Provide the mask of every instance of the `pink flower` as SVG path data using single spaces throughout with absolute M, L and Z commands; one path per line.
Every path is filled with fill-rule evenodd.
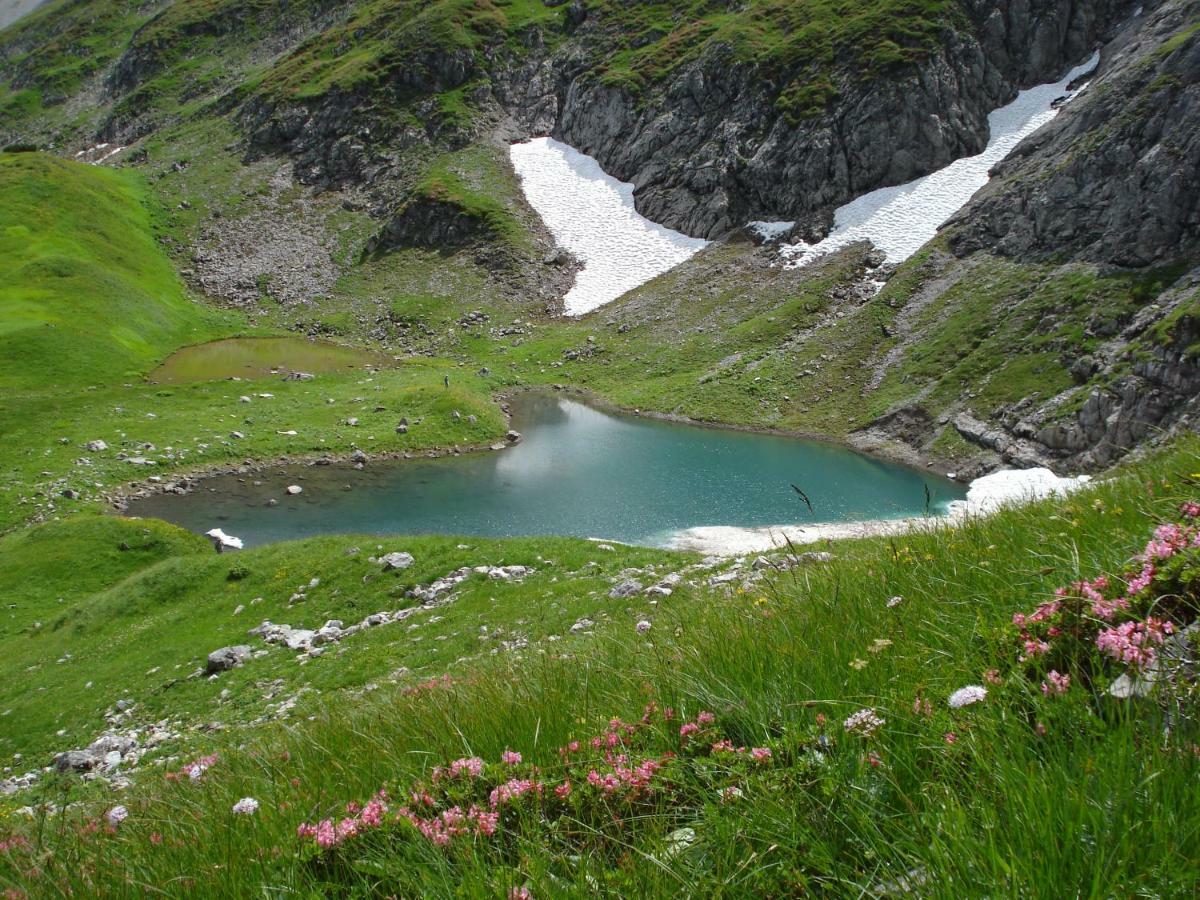
M 696 721 L 698 725 L 705 726 L 715 723 L 715 716 L 713 713 L 706 711 L 702 711 L 697 716 Z
M 453 761 L 447 769 L 436 767 L 433 773 L 433 778 L 435 782 L 444 777 L 457 778 L 464 775 L 470 778 L 476 778 L 482 774 L 484 767 L 484 761 L 476 756 L 469 758 L 463 758 Z
M 1115 627 L 1106 629 L 1100 632 L 1096 639 L 1096 647 L 1112 658 L 1136 668 L 1144 669 L 1152 664 L 1156 658 L 1155 644 L 1162 644 L 1166 635 L 1173 632 L 1172 622 L 1158 620 L 1151 617 L 1144 622 L 1127 621 Z
M 686 723 L 680 728 L 679 732 L 680 736 L 685 738 L 691 735 L 698 733 L 700 729 L 698 725 L 694 723 Z
M 1141 572 L 1129 581 L 1127 588 L 1127 595 L 1131 597 L 1135 596 L 1139 594 L 1150 586 L 1157 571 L 1151 562 L 1146 562 Z
M 316 825 L 314 834 L 317 845 L 323 849 L 329 848 L 338 844 L 338 836 L 335 830 L 333 822 L 329 819 L 324 819 Z
M 554 791 L 556 796 L 561 799 L 565 799 L 570 796 L 572 789 L 571 783 L 568 781 L 565 782 L 555 787 Z
M 771 760 L 772 756 L 772 751 L 768 748 L 761 747 L 751 748 L 750 752 L 751 758 L 756 762 L 761 763 L 765 763 Z
M 520 753 L 506 749 L 501 755 L 501 759 L 502 763 L 512 766 L 519 765 L 522 761 L 522 757 Z
M 495 808 L 510 802 L 530 792 L 541 792 L 541 785 L 527 779 L 513 779 L 491 791 L 490 797 L 490 805 Z
M 998 685 L 1003 682 L 998 669 L 993 668 L 986 671 L 983 676 L 983 680 L 989 684 L 994 685 Z
M 1047 675 L 1047 680 L 1042 683 L 1041 687 L 1043 694 L 1048 696 L 1052 694 L 1059 695 L 1066 693 L 1070 686 L 1071 679 L 1069 674 L 1061 674 L 1055 670 L 1051 670 Z
M 467 815 L 474 820 L 476 824 L 476 829 L 479 834 L 483 836 L 490 836 L 494 835 L 497 829 L 499 820 L 499 812 L 481 810 L 473 805 Z
M 375 828 L 382 825 L 387 811 L 387 806 L 379 799 L 373 799 L 367 803 L 363 809 L 360 817 L 363 823 L 369 827 Z
M 944 734 L 944 740 L 947 745 L 953 745 L 958 740 L 957 736 L 955 732 L 950 731 Z
M 1049 651 L 1050 646 L 1047 642 L 1025 635 L 1023 642 L 1025 653 L 1019 658 L 1022 662 L 1045 654 Z
M 1189 501 L 1182 504 L 1180 508 L 1180 512 L 1185 518 L 1194 519 L 1200 517 L 1200 503 L 1193 502 Z
M 515 887 L 510 890 L 508 894 L 508 900 L 532 900 L 532 894 L 527 887 Z

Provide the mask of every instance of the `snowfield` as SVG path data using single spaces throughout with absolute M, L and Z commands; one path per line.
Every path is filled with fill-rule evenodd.
M 976 156 L 961 159 L 929 175 L 903 185 L 878 189 L 837 209 L 834 229 L 815 246 L 802 242 L 781 246 L 781 254 L 788 267 L 797 267 L 858 241 L 869 240 L 886 255 L 887 262 L 894 265 L 907 259 L 936 235 L 937 229 L 967 203 L 974 194 L 988 182 L 990 169 L 1006 157 L 1020 142 L 1057 115 L 1061 105 L 1052 105 L 1060 97 L 1072 98 L 1086 89 L 1086 85 L 1071 93 L 1067 85 L 1093 71 L 1099 63 L 1099 52 L 1084 64 L 1071 70 L 1061 81 L 1021 91 L 1013 102 L 989 114 L 990 140 L 984 151 Z M 781 234 L 790 223 L 751 223 L 766 238 L 769 230 Z
M 551 138 L 539 138 L 510 146 L 511 159 L 528 202 L 541 217 L 559 245 L 578 257 L 584 265 L 564 300 L 565 314 L 575 316 L 590 312 L 685 261 L 707 245 L 707 240 L 692 238 L 652 222 L 640 215 L 634 207 L 633 187 L 606 174 L 595 159 Z

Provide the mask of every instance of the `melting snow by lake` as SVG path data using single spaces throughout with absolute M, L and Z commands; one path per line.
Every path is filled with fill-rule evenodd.
M 1018 143 L 1058 115 L 1052 102 L 1065 95 L 1072 98 L 1084 89 L 1068 93 L 1067 85 L 1094 70 L 1099 60 L 1098 51 L 1088 62 L 1070 71 L 1061 81 L 1021 91 L 1015 101 L 989 114 L 990 140 L 982 154 L 959 160 L 932 174 L 903 185 L 875 190 L 836 210 L 834 228 L 825 239 L 812 246 L 802 242 L 782 247 L 782 253 L 789 266 L 801 266 L 821 255 L 835 251 L 854 242 L 868 239 L 885 254 L 889 263 L 901 263 L 935 236 L 937 229 L 962 207 L 988 180 L 989 170 L 1008 155 Z M 762 234 L 778 230 L 783 223 L 754 223 Z
M 685 529 L 674 533 L 668 543 L 671 548 L 720 555 L 737 555 L 769 551 L 791 545 L 804 545 L 821 541 L 885 536 L 939 528 L 946 524 L 956 525 L 975 517 L 989 515 L 1005 507 L 1016 506 L 1051 497 L 1062 497 L 1088 486 L 1091 476 L 1059 476 L 1045 467 L 1020 470 L 1001 470 L 971 481 L 965 500 L 950 502 L 946 516 L 915 517 L 768 527 L 705 526 Z
M 708 244 L 706 240 L 691 238 L 645 219 L 634 209 L 633 187 L 606 174 L 595 159 L 551 138 L 540 138 L 511 146 L 511 158 L 529 204 L 539 213 L 557 242 L 584 263 L 563 303 L 567 315 L 581 315 L 609 302 L 684 261 Z

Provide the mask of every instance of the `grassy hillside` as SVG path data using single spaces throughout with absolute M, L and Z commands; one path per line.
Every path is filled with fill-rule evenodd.
M 85 746 L 106 727 L 104 715 L 122 697 L 137 702 L 137 723 L 169 720 L 183 733 L 212 722 L 240 726 L 272 711 L 267 699 L 296 695 L 310 708 L 319 696 L 411 674 L 414 680 L 441 674 L 461 660 L 485 655 L 505 641 L 543 641 L 549 634 L 564 636 L 579 618 L 609 616 L 607 593 L 613 580 L 624 568 L 691 561 L 684 555 L 637 548 L 599 551 L 589 542 L 564 539 L 493 541 L 446 537 L 388 538 L 349 535 L 272 545 L 235 555 L 216 555 L 208 541 L 158 521 L 86 516 L 16 532 L 0 540 L 0 603 L 7 612 L 0 626 L 0 644 L 7 648 L 0 666 L 0 708 L 7 711 L 0 755 L 47 761 L 56 751 Z M 410 587 L 429 584 L 466 565 L 529 566 L 533 573 L 509 582 L 477 574 L 456 589 L 453 603 L 399 624 L 384 625 L 329 647 L 329 657 L 298 660 L 298 654 L 246 635 L 264 620 L 316 630 L 330 619 L 352 624 L 372 614 L 420 606 L 423 601 L 405 596 Z M 273 652 L 217 680 L 191 677 L 213 650 L 238 643 Z M 368 559 L 395 550 L 411 552 L 417 560 L 410 569 L 390 573 Z M 190 735 L 169 751 L 177 753 L 197 739 Z M 75 559 L 88 559 L 87 572 L 75 572 Z M 687 589 L 673 602 L 688 603 Z
M 651 607 L 644 598 L 598 602 L 612 617 L 593 638 L 538 642 L 490 661 L 449 663 L 445 656 L 351 703 L 334 694 L 309 720 L 193 739 L 189 751 L 218 753 L 198 778 L 163 779 L 194 755 L 134 775 L 134 787 L 102 798 L 67 781 L 45 783 L 39 797 L 59 804 L 80 797 L 67 814 L 9 815 L 1 827 L 0 884 L 37 897 L 60 891 L 122 895 L 154 883 L 169 894 L 323 893 L 340 895 L 531 896 L 819 893 L 840 896 L 914 891 L 921 896 L 956 897 L 998 892 L 1024 896 L 1187 895 L 1200 878 L 1200 799 L 1195 698 L 1184 683 L 1159 682 L 1148 698 L 1116 699 L 1107 689 L 1127 669 L 1092 639 L 1113 624 L 1171 619 L 1179 629 L 1196 617 L 1199 564 L 1191 539 L 1200 447 L 1192 441 L 1073 498 L 1028 506 L 956 528 L 836 546 L 830 564 L 772 572 L 750 591 L 703 585 Z M 279 567 L 278 595 L 319 572 L 312 599 L 325 614 L 338 608 L 326 590 L 357 581 L 361 558 L 342 553 L 351 540 L 338 538 L 209 559 L 194 589 L 171 585 L 176 557 L 143 559 L 137 572 L 66 620 L 89 641 L 103 634 L 106 603 L 150 609 L 144 645 L 182 634 L 172 609 L 218 632 L 239 587 L 223 581 L 220 570 L 239 562 L 258 580 Z M 555 556 L 557 582 L 540 581 L 562 605 L 596 587 L 570 570 L 598 556 L 608 572 L 633 561 L 573 542 L 457 545 L 411 541 L 422 579 L 452 565 Z M 278 678 L 293 688 L 340 662 L 336 654 L 305 666 L 256 659 L 213 682 L 179 685 L 154 698 L 144 682 L 131 692 L 153 717 L 231 688 L 213 716 Z M 1121 595 L 1157 522 L 1181 522 L 1180 530 L 1159 531 L 1157 575 L 1106 622 L 1069 585 L 1108 573 Z M 1031 659 L 1025 642 L 1043 626 L 1013 624 L 1046 603 L 1081 603 L 1082 617 Z M 466 632 L 500 618 L 508 600 L 485 601 L 491 586 L 448 607 L 465 618 L 437 624 Z M 124 653 L 96 643 L 88 667 L 117 673 Z M 969 684 L 987 691 L 976 703 L 955 707 L 947 698 Z M 480 773 L 449 776 L 436 768 L 479 756 Z M 35 690 L 55 667 L 49 643 L 44 666 L 27 677 Z M 79 523 L 54 535 L 62 543 L 81 539 L 93 525 Z M 4 637 L 10 650 L 59 637 Z M 248 815 L 231 812 L 247 796 L 259 805 Z M 206 643 L 181 639 L 181 657 Z M 197 614 L 197 593 L 213 605 Z
M 178 275 L 154 241 L 143 187 L 135 176 L 34 153 L 0 153 L 0 321 L 0 354 L 5 362 L 0 384 L 6 391 L 54 382 L 64 387 L 110 384 L 140 375 L 181 344 L 200 342 L 215 334 L 223 321 L 218 315 L 184 297 Z
M 484 379 L 464 376 L 451 362 L 417 361 L 372 373 L 361 368 L 320 375 L 311 381 L 286 381 L 278 376 L 238 382 L 226 380 L 159 386 L 143 379 L 164 358 L 181 346 L 229 335 L 270 333 L 270 328 L 250 327 L 241 314 L 215 310 L 190 299 L 157 239 L 155 223 L 162 215 L 139 176 L 28 153 L 0 153 L 0 355 L 5 363 L 0 374 L 0 418 L 4 440 L 0 449 L 0 528 L 30 518 L 96 507 L 110 489 L 155 473 L 240 462 L 246 459 L 347 453 L 356 446 L 387 452 L 490 443 L 507 427 Z M 403 436 L 394 432 L 401 416 L 420 423 Z M 88 450 L 92 441 L 104 441 L 105 449 Z M 363 421 L 360 429 L 346 424 L 352 418 Z

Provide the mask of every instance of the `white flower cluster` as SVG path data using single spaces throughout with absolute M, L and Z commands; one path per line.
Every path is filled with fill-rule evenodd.
M 953 692 L 948 699 L 949 706 L 954 709 L 958 709 L 983 700 L 987 697 L 987 689 L 978 685 L 968 685 Z
M 873 709 L 867 708 L 854 713 L 843 722 L 846 732 L 860 735 L 864 737 L 870 737 L 887 722 L 877 715 Z
M 232 808 L 233 813 L 239 815 L 252 815 L 259 809 L 259 803 L 255 798 L 249 797 L 245 797 L 238 801 Z

